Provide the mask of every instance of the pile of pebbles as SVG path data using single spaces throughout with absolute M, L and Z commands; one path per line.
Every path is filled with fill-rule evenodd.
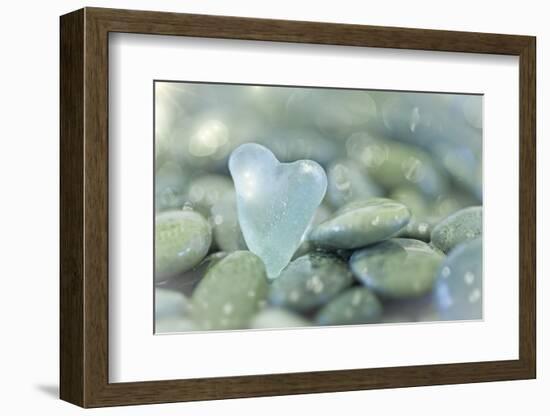
M 175 83 L 156 83 L 155 244 L 155 332 L 160 333 L 195 331 L 480 319 L 482 308 L 481 96 L 461 95 Z M 292 260 L 276 279 L 268 279 L 262 261 L 247 249 L 238 221 L 235 190 L 226 164 L 231 151 L 245 142 L 257 142 L 270 149 L 282 163 L 306 158 L 319 162 L 328 174 L 327 193 Z

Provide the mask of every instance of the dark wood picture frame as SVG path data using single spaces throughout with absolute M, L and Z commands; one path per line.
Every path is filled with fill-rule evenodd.
M 60 109 L 61 115 L 60 194 L 60 398 L 83 407 L 91 407 L 342 391 L 536 378 L 536 373 L 536 288 L 536 167 L 535 131 L 536 127 L 536 38 L 527 36 L 459 32 L 291 21 L 92 8 L 86 8 L 62 16 L 60 20 Z M 110 32 L 115 32 L 321 44 L 509 55 L 518 56 L 520 70 L 519 89 L 520 218 L 519 283 L 519 359 L 515 360 L 348 370 L 124 383 L 109 383 L 108 373 L 108 37 Z

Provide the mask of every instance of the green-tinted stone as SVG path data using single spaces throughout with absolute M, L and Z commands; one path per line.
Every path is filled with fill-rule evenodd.
M 432 228 L 435 220 L 431 217 L 430 202 L 420 191 L 412 187 L 401 187 L 393 191 L 389 196 L 393 199 L 404 204 L 408 208 L 411 213 L 411 217 L 407 225 L 396 234 L 397 237 L 411 238 L 429 242 Z
M 335 162 L 330 165 L 327 172 L 328 185 L 327 192 L 327 199 L 334 208 L 339 208 L 348 203 L 353 201 L 362 200 L 383 195 L 382 191 L 365 172 L 363 172 L 358 164 L 352 160 L 348 159 L 344 159 Z
M 211 213 L 211 208 L 227 194 L 230 193 L 234 193 L 234 188 L 231 179 L 227 176 L 215 174 L 210 174 L 194 178 L 189 185 L 186 197 L 186 202 L 192 206 L 196 210 L 202 213 L 205 217 L 209 217 Z
M 476 206 L 463 209 L 454 213 L 442 221 L 433 228 L 431 235 L 431 240 L 432 244 L 444 252 L 447 253 L 459 244 L 479 237 L 482 233 L 482 206 Z
M 364 324 L 378 322 L 382 314 L 382 305 L 376 296 L 370 289 L 363 287 L 354 287 L 337 296 L 319 311 L 316 317 L 317 323 L 321 325 L 335 325 L 358 324 Z
M 343 207 L 325 221 L 313 228 L 309 236 L 310 240 L 315 244 L 324 248 L 333 248 L 352 249 L 362 247 L 388 238 L 394 235 L 407 224 L 410 218 L 409 210 L 402 204 L 385 198 L 373 198 L 368 200 L 352 202 Z
M 365 133 L 354 133 L 348 140 L 346 144 L 348 156 L 361 164 L 375 181 L 390 190 L 404 186 L 412 186 L 420 190 L 426 195 L 434 197 L 444 192 L 448 186 L 448 179 L 443 171 L 433 160 L 429 154 L 414 146 L 383 139 L 373 137 Z
M 431 240 L 431 233 L 434 227 L 444 218 L 464 207 L 475 204 L 475 198 L 463 192 L 456 191 L 441 195 L 436 198 L 430 199 L 426 198 L 422 193 L 411 187 L 403 187 L 397 189 L 390 194 L 390 198 L 402 203 L 407 206 L 411 213 L 411 218 L 409 222 L 396 236 L 401 237 L 417 239 L 428 242 Z
M 210 219 L 213 229 L 214 240 L 218 248 L 226 252 L 231 252 L 241 250 L 246 250 L 247 246 L 242 233 L 239 223 L 237 211 L 236 198 L 234 192 L 228 192 L 212 206 Z
M 192 297 L 192 316 L 201 329 L 209 330 L 214 329 L 220 330 L 225 329 L 241 329 L 246 327 L 250 320 L 265 303 L 268 290 L 268 283 L 264 265 L 260 259 L 252 253 L 247 251 L 237 251 L 228 255 L 211 266 L 207 271 L 205 276 L 196 287 Z
M 301 312 L 309 311 L 323 305 L 352 283 L 353 279 L 345 263 L 338 257 L 324 252 L 312 252 L 293 261 L 283 270 L 281 274 L 271 285 L 269 295 L 269 300 L 272 305 L 284 307 Z
M 394 238 L 355 252 L 350 259 L 351 270 L 358 280 L 377 293 L 386 298 L 405 298 L 419 296 L 425 294 L 431 290 L 435 279 L 437 270 L 444 258 L 442 254 L 424 242 L 418 240 L 398 238 Z
M 409 222 L 396 236 L 401 237 L 421 240 L 427 242 L 429 242 L 431 238 L 431 232 L 433 228 L 435 221 L 434 219 L 429 217 L 425 217 L 421 219 L 414 216 L 412 216 Z
M 434 290 L 435 302 L 442 316 L 449 320 L 469 320 L 482 318 L 483 270 L 483 258 L 482 239 L 478 238 L 473 240 L 469 240 L 453 249 L 440 267 Z
M 324 221 L 330 217 L 331 213 L 330 209 L 325 204 L 321 204 L 317 209 L 315 213 L 314 217 L 305 233 L 299 246 L 291 259 L 293 260 L 306 254 L 316 249 L 315 245 L 309 240 L 309 235 L 314 227 L 318 224 Z
M 282 328 L 301 327 L 312 325 L 310 322 L 299 315 L 288 310 L 278 308 L 268 307 L 258 313 L 251 321 L 250 328 L 257 329 Z
M 210 247 L 212 237 L 210 225 L 200 214 L 190 210 L 182 210 L 180 211 L 166 211 L 156 216 L 155 223 L 155 280 L 160 281 L 176 274 L 184 272 L 196 266 L 206 255 Z
M 156 288 L 154 301 L 155 303 L 155 317 L 158 318 L 181 317 L 185 316 L 189 308 L 189 302 L 185 295 L 178 291 L 160 288 Z
M 198 283 L 204 276 L 207 270 L 223 258 L 227 256 L 228 253 L 219 251 L 208 255 L 196 266 L 186 272 L 174 276 L 162 282 L 160 287 L 164 289 L 174 290 L 182 293 L 190 297 Z

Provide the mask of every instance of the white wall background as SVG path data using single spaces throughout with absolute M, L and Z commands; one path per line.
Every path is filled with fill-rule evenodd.
M 1 44 L 0 83 L 0 135 L 2 146 L 0 153 L 0 187 L 2 194 L 0 209 L 0 260 L 2 283 L 0 287 L 0 319 L 2 334 L 0 345 L 0 408 L 3 414 L 42 413 L 60 415 L 80 414 L 83 410 L 58 400 L 58 125 L 59 52 L 58 16 L 83 6 L 96 6 L 303 20 L 536 35 L 538 44 L 538 224 L 538 380 L 343 393 L 294 396 L 92 410 L 86 413 L 107 415 L 234 414 L 250 415 L 311 414 L 410 414 L 437 415 L 517 414 L 544 415 L 549 412 L 550 362 L 546 356 L 549 310 L 544 303 L 550 296 L 544 280 L 545 259 L 543 250 L 550 228 L 542 213 L 548 208 L 548 193 L 542 191 L 550 170 L 541 165 L 550 161 L 550 147 L 544 140 L 545 103 L 550 101 L 550 85 L 546 74 L 550 69 L 546 62 L 550 55 L 550 34 L 544 2 L 534 0 L 481 2 L 468 0 L 449 3 L 419 0 L 363 2 L 350 0 L 303 2 L 292 0 L 263 1 L 167 0 L 82 1 L 54 0 L 46 2 L 21 1 L 4 3 L 0 17 Z

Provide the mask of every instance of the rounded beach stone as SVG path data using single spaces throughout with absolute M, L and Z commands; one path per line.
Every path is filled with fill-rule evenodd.
M 373 198 L 366 200 L 349 203 L 333 214 L 330 218 L 314 227 L 308 237 L 312 242 L 322 248 L 341 249 L 354 249 L 387 239 L 403 228 L 408 222 L 410 218 L 410 213 L 406 206 L 393 200 L 381 198 Z
M 234 192 L 228 192 L 213 205 L 211 209 L 211 214 L 210 221 L 212 225 L 215 244 L 220 249 L 226 252 L 231 252 L 241 250 L 247 250 L 247 246 L 239 224 L 237 209 L 236 197 Z
M 335 162 L 330 165 L 327 172 L 328 185 L 327 190 L 327 199 L 334 208 L 339 208 L 348 203 L 353 201 L 366 199 L 382 195 L 382 190 L 367 174 L 363 172 L 358 164 L 352 160 L 348 159 L 343 159 Z
M 460 210 L 449 216 L 436 225 L 433 229 L 431 235 L 431 241 L 434 246 L 447 253 L 459 244 L 479 237 L 482 233 L 482 206 L 475 206 Z
M 328 253 L 320 252 L 311 252 L 293 261 L 283 270 L 281 274 L 271 285 L 269 293 L 269 302 L 273 305 L 287 308 L 300 312 L 310 311 L 323 305 L 344 289 L 352 284 L 353 278 L 345 262 L 338 257 Z
M 435 304 L 443 317 L 448 320 L 461 320 L 482 319 L 482 239 L 478 238 L 459 245 L 451 251 L 439 270 L 437 280 L 434 289 Z
M 312 229 L 318 224 L 324 221 L 330 217 L 331 211 L 326 204 L 321 204 L 317 209 L 313 218 L 310 224 L 306 230 L 303 236 L 300 244 L 293 256 L 291 260 L 293 260 L 306 254 L 316 249 L 315 245 L 309 240 L 309 235 Z
M 401 187 L 396 189 L 390 194 L 390 198 L 404 204 L 410 210 L 411 217 L 408 223 L 395 237 L 411 238 L 429 242 L 431 237 L 431 231 L 436 221 L 430 211 L 430 201 L 418 190 L 412 187 Z
M 375 294 L 369 289 L 365 287 L 354 287 L 340 294 L 321 309 L 316 316 L 316 322 L 320 325 L 336 325 L 359 324 L 365 324 L 379 322 L 383 309 L 382 305 Z
M 418 189 L 427 196 L 435 197 L 445 192 L 448 186 L 448 179 L 444 172 L 434 161 L 430 155 L 417 147 L 385 139 L 376 138 L 366 133 L 355 133 L 348 138 L 346 144 L 348 156 L 362 165 L 367 171 L 372 179 L 389 190 L 404 186 L 412 186 Z
M 264 265 L 259 257 L 248 251 L 235 251 L 212 265 L 207 271 L 205 276 L 198 284 L 192 296 L 191 303 L 192 308 L 191 313 L 200 328 L 205 330 L 240 329 L 246 328 L 250 320 L 261 307 L 265 306 L 268 289 L 268 283 Z
M 159 288 L 172 290 L 180 292 L 187 296 L 191 296 L 196 286 L 205 275 L 207 270 L 220 260 L 227 256 L 228 253 L 220 251 L 208 255 L 196 266 L 184 273 L 179 274 L 171 278 L 159 283 Z
M 436 221 L 430 217 L 426 217 L 421 219 L 416 217 L 413 214 L 408 224 L 395 236 L 420 240 L 427 242 L 430 242 L 431 236 L 431 232 Z
M 250 324 L 250 328 L 255 329 L 284 328 L 301 327 L 313 325 L 308 320 L 297 314 L 285 309 L 269 307 L 261 311 L 253 317 Z
M 394 238 L 355 252 L 350 259 L 350 266 L 353 273 L 358 280 L 378 294 L 386 298 L 407 298 L 420 296 L 429 292 L 432 288 L 436 277 L 436 273 L 445 256 L 422 241 L 412 239 Z
M 161 281 L 176 274 L 184 272 L 194 267 L 205 257 L 210 247 L 212 238 L 210 225 L 202 215 L 191 210 L 181 210 L 179 211 L 166 211 L 156 216 L 155 223 L 155 281 Z
M 189 301 L 183 293 L 173 290 L 160 288 L 156 288 L 154 301 L 155 303 L 155 319 L 170 317 L 181 317 L 185 316 L 189 309 Z

